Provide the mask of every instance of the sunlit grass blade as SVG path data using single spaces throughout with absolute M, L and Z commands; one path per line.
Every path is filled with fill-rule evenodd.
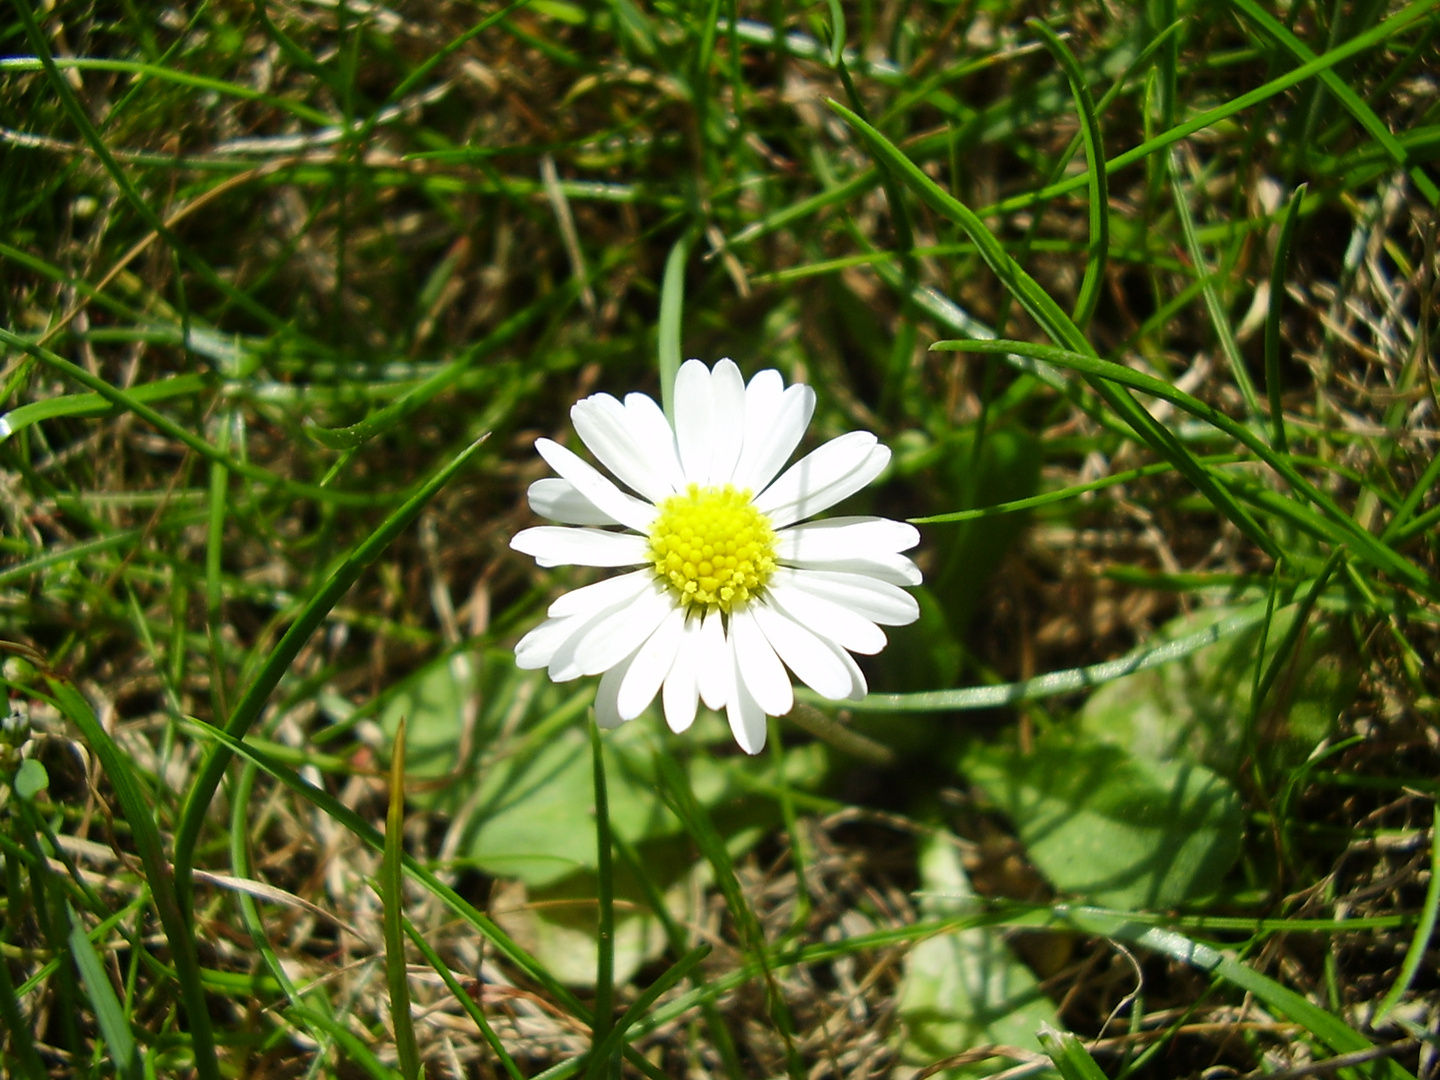
M 1165 400 L 1211 424 L 1247 447 L 1324 513 L 1326 519 L 1336 529 L 1336 535 L 1366 561 L 1434 600 L 1440 598 L 1440 583 L 1362 528 L 1331 499 L 1296 470 L 1286 455 L 1277 454 L 1253 431 L 1212 407 L 1160 380 L 1122 365 L 1056 347 L 1031 343 L 992 340 L 936 342 L 931 349 L 951 351 L 1021 353 L 1121 384 Z
M 711 946 L 703 943 L 684 955 L 642 992 L 614 1024 L 596 1053 L 595 1059 L 602 1062 L 616 1055 L 623 1044 L 624 1036 L 639 1020 L 643 1019 L 661 996 L 687 976 L 711 953 Z
M 572 279 L 507 320 L 496 329 L 397 400 L 355 424 L 339 428 L 326 428 L 311 424 L 306 429 L 318 442 L 332 449 L 351 449 L 402 423 L 443 392 L 451 388 L 478 363 L 509 342 L 543 315 L 557 315 L 579 296 L 579 284 Z
M 1012 259 L 975 213 L 944 190 L 887 139 L 857 115 L 834 101 L 829 103 L 862 135 L 872 152 L 886 162 L 931 208 L 958 224 L 976 245 L 985 261 L 1007 289 L 1054 341 L 1077 353 L 1094 356 L 1094 351 L 1082 332 L 1034 279 Z M 1164 456 L 1252 541 L 1273 558 L 1279 555 L 1275 542 L 1167 429 L 1157 422 L 1127 393 L 1085 373 L 1087 380 L 1104 401 L 1142 439 Z M 1004 354 L 1037 355 L 1022 349 L 991 350 Z
M 1371 1023 L 1371 1027 L 1379 1027 L 1405 994 L 1411 988 L 1424 960 L 1437 924 L 1437 917 L 1440 913 L 1440 804 L 1432 806 L 1430 878 L 1422 905 L 1420 917 L 1395 981 L 1382 999 Z
M 1201 289 L 1210 323 L 1227 361 L 1232 377 L 1244 400 L 1249 413 L 1253 418 L 1260 415 L 1258 398 L 1233 330 L 1217 282 L 1217 271 L 1212 271 L 1200 241 L 1181 172 L 1178 148 L 1170 150 L 1165 159 L 1175 206 L 1193 271 Z
M 1032 17 L 1025 24 L 1042 37 L 1065 72 L 1075 98 L 1088 165 L 1089 211 L 1090 234 L 1086 263 L 1072 318 L 1077 327 L 1083 330 L 1090 323 L 1104 282 L 1110 243 L 1108 175 L 1104 167 L 1104 143 L 1095 103 L 1078 61 L 1060 37 L 1042 20 Z
M 197 1074 L 205 1080 L 219 1080 L 219 1068 L 204 989 L 201 982 L 195 941 L 190 924 L 178 902 L 170 865 L 165 857 L 154 812 L 130 762 L 98 722 L 88 703 L 74 686 L 57 674 L 46 672 L 46 682 L 57 706 L 65 717 L 78 728 L 108 778 L 131 833 L 169 945 L 186 1014 Z M 31 662 L 44 669 L 42 657 L 30 656 Z
M 235 474 L 269 487 L 342 505 L 369 506 L 386 501 L 384 496 L 344 492 L 281 477 L 260 467 L 224 454 L 204 439 L 166 417 L 130 393 L 114 386 L 80 366 L 0 326 L 0 342 L 34 357 L 120 408 L 134 413 L 165 435 L 174 439 L 208 460 L 221 465 Z
M 542 987 L 582 1023 L 590 1023 L 591 1011 L 491 920 L 408 854 L 402 854 L 402 861 L 406 870 L 482 936 L 506 959 Z M 198 739 L 217 743 L 233 755 L 248 761 L 348 830 L 375 852 L 384 852 L 384 836 L 356 812 L 322 789 L 316 787 L 273 756 L 220 730 L 191 721 L 184 726 Z
M 1433 208 L 1440 204 L 1440 190 L 1420 165 L 1413 165 L 1406 150 L 1369 106 L 1333 71 L 1326 69 L 1317 73 L 1318 79 L 1342 104 L 1369 134 L 1379 143 L 1398 166 L 1410 166 L 1409 174 L 1416 187 Z M 1308 64 L 1316 59 L 1315 53 L 1279 21 L 1252 0 L 1232 0 L 1236 8 L 1301 63 Z
M 61 417 L 95 417 L 109 415 L 116 411 L 116 405 L 95 393 L 85 393 L 46 399 L 18 407 L 0 417 L 0 441 L 32 424 Z M 162 379 L 152 383 L 132 387 L 126 392 L 135 400 L 145 403 L 198 393 L 208 387 L 210 381 L 201 374 L 191 373 Z
M 286 1018 L 299 1026 L 316 1028 L 326 1032 L 343 1051 L 347 1061 L 375 1080 L 404 1080 L 398 1072 L 387 1067 L 370 1048 L 341 1021 L 324 1015 L 308 1007 L 293 1006 L 285 1011 Z
M 614 963 L 615 939 L 613 856 L 603 746 L 599 726 L 592 719 L 589 728 L 592 755 L 597 851 L 597 956 L 594 1016 L 591 1028 L 591 1050 L 586 1076 L 592 1080 L 618 1070 L 618 1060 L 612 1066 L 609 1055 L 601 1049 L 607 1042 L 614 1019 Z
M 1043 1048 L 1065 1080 L 1106 1080 L 1106 1075 L 1086 1049 L 1077 1036 L 1067 1031 L 1058 1031 L 1046 1024 L 1039 1029 L 1038 1037 Z
M 258 717 L 270 695 L 312 633 L 370 563 L 413 521 L 420 511 L 478 450 L 484 438 L 477 440 L 431 476 L 366 539 L 353 549 L 305 604 L 271 652 L 227 719 L 224 730 L 231 736 L 241 740 Z M 190 877 L 195 846 L 212 797 L 234 752 L 223 743 L 211 749 L 185 800 L 176 829 L 175 850 L 176 889 L 183 906 L 188 909 L 191 900 Z
M 400 1071 L 405 1080 L 419 1080 L 422 1067 L 411 1012 L 404 930 L 403 841 L 405 793 L 405 755 L 406 719 L 402 717 L 393 743 L 389 785 L 389 800 L 380 875 L 386 974 L 391 1016 Z
M 956 711 L 994 708 L 1066 693 L 1093 689 L 1115 679 L 1174 661 L 1256 625 L 1265 618 L 1266 605 L 1263 601 L 1200 631 L 1159 645 L 1144 645 L 1118 659 L 1084 667 L 1062 670 L 1014 683 L 908 693 L 872 693 L 859 702 L 847 703 L 846 708 L 859 712 Z M 819 701 L 807 691 L 799 690 L 797 696 Z
M 475 999 L 455 978 L 448 966 L 407 918 L 404 922 L 404 928 L 411 941 L 441 978 L 459 1005 L 474 1021 L 511 1080 L 524 1080 L 523 1074 L 488 1021 L 481 1006 Z
M 1267 394 L 1270 408 L 1274 447 L 1281 453 L 1288 452 L 1288 442 L 1283 414 L 1283 386 L 1280 370 L 1280 335 L 1291 246 L 1307 186 L 1302 183 L 1295 191 L 1288 202 L 1275 247 L 1269 282 L 1270 294 L 1265 326 L 1264 349 Z
M 1380 24 L 1306 63 L 1222 104 L 1205 111 L 1109 160 L 1105 168 L 1112 173 L 1143 160 L 1197 132 L 1213 126 L 1285 91 L 1400 33 L 1430 13 L 1440 0 L 1415 0 Z M 1087 176 L 1079 175 L 1034 191 L 1008 198 L 976 212 L 982 217 L 1004 214 L 1083 188 L 1088 182 Z
M 1064 911 L 1065 919 L 1080 930 L 1155 951 L 1229 982 L 1250 994 L 1267 1007 L 1300 1025 L 1336 1053 L 1366 1052 L 1374 1049 L 1374 1044 L 1339 1018 L 1231 956 L 1185 936 L 1174 930 L 1143 926 L 1131 921 L 1124 914 L 1077 907 Z M 1370 1068 L 1370 1075 L 1379 1080 L 1415 1080 L 1412 1074 L 1388 1057 L 1378 1057 Z
M 682 338 L 681 323 L 684 308 L 685 274 L 690 248 L 696 232 L 689 228 L 673 245 L 666 260 L 662 283 L 657 338 L 658 367 L 664 414 L 674 422 L 674 384 L 682 359 Z
M 109 981 L 109 977 L 75 912 L 66 905 L 71 928 L 69 938 L 70 951 L 91 1004 L 110 1058 L 122 1080 L 140 1080 L 143 1074 L 139 1052 L 130 1029 L 127 1014 Z

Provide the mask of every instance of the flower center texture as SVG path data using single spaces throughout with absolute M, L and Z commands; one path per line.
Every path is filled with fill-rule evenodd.
M 704 488 L 692 483 L 687 490 L 664 499 L 650 531 L 650 558 L 657 574 L 679 594 L 682 602 L 695 609 L 715 607 L 728 614 L 734 606 L 745 604 L 768 581 L 776 566 L 776 536 L 767 518 L 751 503 L 751 492 L 729 486 Z

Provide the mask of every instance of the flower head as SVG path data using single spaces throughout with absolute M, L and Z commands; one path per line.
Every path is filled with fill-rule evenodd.
M 571 407 L 575 428 L 588 449 L 634 496 L 558 443 L 540 438 L 536 449 L 560 477 L 538 480 L 528 492 L 535 513 L 564 525 L 524 529 L 510 543 L 543 566 L 639 567 L 562 595 L 549 607 L 549 618 L 518 642 L 515 659 L 521 668 L 546 668 L 557 683 L 588 675 L 602 675 L 595 705 L 597 722 L 609 728 L 636 717 L 661 693 L 666 721 L 678 733 L 693 723 L 699 702 L 726 713 L 738 745 L 752 755 L 765 746 L 767 716 L 790 712 L 794 695 L 787 669 L 825 698 L 858 700 L 868 692 L 865 678 L 850 653 L 874 654 L 887 643 L 880 626 L 909 624 L 918 616 L 918 603 L 900 587 L 920 584 L 919 569 L 901 553 L 918 544 L 919 533 L 908 524 L 875 517 L 846 517 L 802 523 L 874 481 L 889 461 L 889 451 L 869 432 L 852 432 L 829 441 L 781 473 L 814 413 L 815 393 L 804 384 L 785 387 L 777 370 L 760 371 L 746 385 L 735 363 L 723 358 L 711 369 L 695 359 L 682 365 L 675 383 L 673 427 L 650 396 L 632 392 L 622 402 L 607 394 L 594 394 Z

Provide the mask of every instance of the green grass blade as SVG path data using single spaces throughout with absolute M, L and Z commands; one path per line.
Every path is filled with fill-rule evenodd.
M 1265 618 L 1267 604 L 1263 601 L 1200 631 L 1159 645 L 1145 645 L 1115 660 L 1051 673 L 1015 683 L 900 694 L 871 694 L 860 701 L 846 704 L 846 708 L 859 712 L 956 711 L 994 708 L 1066 693 L 1089 690 L 1129 674 L 1169 663 L 1254 626 Z M 797 697 L 820 701 L 808 691 L 797 690 Z
M 305 1027 L 323 1030 L 342 1048 L 348 1061 L 357 1066 L 375 1080 L 403 1080 L 400 1074 L 386 1066 L 364 1042 L 347 1028 L 343 1022 L 324 1015 L 308 1007 L 293 1007 L 285 1011 L 286 1018 Z
M 96 393 L 83 393 L 52 398 L 23 405 L 0 416 L 0 441 L 35 423 L 62 417 L 96 417 L 110 415 L 117 411 L 115 404 Z M 196 372 L 172 377 L 130 388 L 127 392 L 133 400 L 146 403 L 199 393 L 208 387 L 210 380 Z
M 307 427 L 309 434 L 326 447 L 339 450 L 352 449 L 402 423 L 437 396 L 457 383 L 474 365 L 514 339 L 520 332 L 545 314 L 559 314 L 580 295 L 580 283 L 570 280 L 541 299 L 508 319 L 483 339 L 397 400 L 355 424 L 339 428 L 325 428 L 314 424 Z
M 1410 988 L 1423 962 L 1437 923 L 1437 915 L 1440 911 L 1440 805 L 1432 806 L 1432 838 L 1430 879 L 1422 906 L 1420 919 L 1405 955 L 1400 972 L 1395 982 L 1382 1000 L 1371 1023 L 1371 1027 L 1378 1027 Z
M 143 1072 L 137 1046 L 131 1032 L 126 1012 L 117 996 L 101 961 L 85 932 L 75 911 L 67 903 L 66 908 L 71 928 L 69 936 L 70 954 L 79 972 L 111 1060 L 122 1080 L 141 1080 Z
M 400 1071 L 406 1080 L 420 1080 L 422 1066 L 411 1013 L 404 931 L 403 844 L 405 790 L 405 743 L 407 720 L 402 716 L 393 743 L 389 787 L 389 798 L 382 856 L 380 890 L 383 909 L 383 934 L 385 946 L 385 963 L 391 1016 Z
M 1264 337 L 1264 350 L 1267 394 L 1270 407 L 1274 446 L 1281 453 L 1288 452 L 1288 442 L 1283 415 L 1283 390 L 1279 364 L 1280 333 L 1290 249 L 1307 185 L 1301 184 L 1289 200 L 1276 244 L 1269 282 L 1270 290 Z
M 1085 268 L 1072 319 L 1078 328 L 1085 329 L 1092 318 L 1104 280 L 1109 248 L 1109 198 L 1103 139 L 1095 103 L 1078 62 L 1061 38 L 1042 20 L 1031 17 L 1025 24 L 1041 36 L 1064 70 L 1074 95 L 1088 164 L 1090 237 Z
M 59 675 L 46 671 L 45 680 L 59 709 L 80 731 L 112 786 L 144 870 L 171 953 L 185 1008 L 197 1074 L 205 1080 L 219 1080 L 220 1075 L 206 999 L 202 985 L 192 928 L 177 898 L 177 891 L 162 846 L 154 812 L 127 758 L 101 726 L 79 690 Z M 44 670 L 42 658 L 33 656 L 30 661 Z
M 1106 1076 L 1075 1034 L 1068 1031 L 1058 1031 L 1047 1024 L 1042 1024 L 1037 1034 L 1042 1047 L 1065 1080 L 1107 1080 Z
M 524 1080 L 523 1074 L 488 1021 L 483 1010 L 473 997 L 455 978 L 448 966 L 406 918 L 403 923 L 406 934 L 446 985 L 457 1002 L 472 1019 L 512 1080 Z
M 975 213 L 940 187 L 892 143 L 855 113 L 831 100 L 830 105 L 860 133 L 873 153 L 885 162 L 933 209 L 962 227 L 997 277 L 1054 341 L 1079 354 L 1095 355 L 1083 333 L 1033 278 L 1018 265 Z M 1160 454 L 1175 463 L 1177 469 L 1259 547 L 1274 559 L 1280 554 L 1274 542 L 1178 440 L 1125 391 L 1113 387 L 1085 372 L 1089 383 L 1115 413 Z M 1003 350 L 1024 355 L 1026 350 Z
M 371 506 L 384 501 L 384 497 L 335 491 L 326 487 L 288 480 L 257 466 L 222 453 L 205 440 L 167 418 L 127 391 L 121 390 L 76 364 L 0 326 L 0 342 L 30 355 L 96 393 L 114 405 L 134 413 L 161 432 L 186 446 L 208 460 L 220 464 L 232 472 L 268 487 L 287 491 L 296 495 L 352 506 Z
M 1323 512 L 1325 518 L 1338 528 L 1337 536 L 1367 561 L 1432 599 L 1440 599 L 1440 583 L 1363 528 L 1293 467 L 1287 456 L 1277 454 L 1246 426 L 1161 380 L 1113 362 L 1049 346 L 1019 341 L 938 341 L 931 348 L 946 351 L 1019 353 L 1111 380 L 1167 401 L 1211 424 L 1247 447 Z
M 696 230 L 690 228 L 677 240 L 667 256 L 662 283 L 657 346 L 663 410 L 673 424 L 674 418 L 674 385 L 682 357 L 682 326 L 686 265 Z
M 702 944 L 684 955 L 641 993 L 611 1029 L 595 1054 L 594 1060 L 604 1062 L 616 1055 L 622 1046 L 626 1032 L 645 1016 L 660 997 L 692 972 L 712 952 L 710 944 Z
M 1242 356 L 1217 286 L 1217 272 L 1212 271 L 1202 247 L 1182 180 L 1178 154 L 1172 150 L 1166 158 L 1174 201 L 1191 264 L 1203 296 L 1208 316 L 1237 386 L 1252 417 L 1260 416 L 1258 397 Z
M 357 813 L 324 790 L 316 787 L 271 755 L 216 728 L 190 721 L 184 726 L 194 737 L 219 744 L 231 754 L 253 763 L 264 772 L 310 803 L 378 853 L 384 851 L 384 837 Z M 542 987 L 584 1024 L 591 1021 L 591 1013 L 582 1003 L 521 948 L 491 920 L 408 854 L 401 856 L 405 869 L 494 946 L 499 953 Z
M 1084 908 L 1070 908 L 1065 911 L 1065 919 L 1081 930 L 1155 951 L 1228 981 L 1252 995 L 1264 1005 L 1302 1026 L 1333 1051 L 1341 1054 L 1373 1050 L 1373 1044 L 1338 1017 L 1312 1003 L 1304 997 L 1254 970 L 1233 957 L 1170 929 L 1150 927 L 1131 921 L 1123 914 Z M 1377 1080 L 1416 1080 L 1409 1072 L 1391 1059 L 1379 1058 L 1373 1064 L 1371 1074 Z
M 613 855 L 611 842 L 608 797 L 602 740 L 598 724 L 593 721 L 593 711 L 589 729 L 592 753 L 597 851 L 597 889 L 598 923 L 596 985 L 590 1056 L 586 1076 L 594 1080 L 610 1069 L 611 1054 L 604 1052 L 614 1022 L 614 949 L 615 943 Z
M 224 731 L 236 739 L 243 738 L 262 710 L 271 693 L 310 636 L 368 566 L 411 523 L 425 505 L 474 454 L 485 440 L 482 436 L 424 482 L 365 541 L 353 550 L 310 598 L 265 661 L 226 722 Z M 196 843 L 210 803 L 234 751 L 223 743 L 210 751 L 183 804 L 176 830 L 175 849 L 176 890 L 183 906 L 188 910 L 191 899 L 190 875 Z
M 1383 148 L 1399 167 L 1410 166 L 1409 173 L 1418 190 L 1433 207 L 1440 206 L 1440 190 L 1419 165 L 1413 165 L 1406 150 L 1369 106 L 1337 75 L 1327 68 L 1316 73 L 1320 81 Z M 1316 60 L 1316 54 L 1280 22 L 1252 0 L 1231 0 L 1235 7 L 1248 19 L 1304 65 Z
M 15 1069 L 15 1076 L 24 1080 L 48 1080 L 48 1073 L 43 1062 L 35 1048 L 29 1025 L 24 1017 L 19 999 L 9 973 L 8 961 L 0 960 L 0 1024 L 9 1043 L 9 1066 Z M 13 856 L 7 855 L 7 860 Z
M 1257 88 L 1200 114 L 1110 159 L 1106 164 L 1107 171 L 1112 173 L 1147 158 L 1163 149 L 1271 98 L 1306 80 L 1330 69 L 1353 56 L 1379 45 L 1428 15 L 1440 0 L 1415 0 L 1380 24 L 1306 63 L 1269 81 Z M 1083 175 L 1064 180 L 1035 191 L 1012 197 L 977 212 L 983 217 L 1006 214 L 1084 187 L 1089 180 Z

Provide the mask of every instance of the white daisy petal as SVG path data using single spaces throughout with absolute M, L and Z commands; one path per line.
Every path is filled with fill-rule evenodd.
M 753 609 L 755 620 L 782 661 L 802 682 L 827 699 L 839 700 L 851 695 L 853 683 L 850 670 L 837 656 L 842 650 L 824 640 L 777 609 L 766 604 L 757 604 Z
M 654 506 L 623 492 L 612 482 L 567 448 L 548 439 L 536 439 L 535 447 L 542 457 L 559 474 L 574 485 L 578 492 L 617 522 L 642 533 L 648 530 L 656 514 Z
M 894 585 L 857 574 L 828 570 L 795 569 L 781 566 L 777 568 L 770 582 L 771 589 L 793 588 L 829 600 L 881 625 L 907 625 L 919 617 L 919 607 L 913 597 Z
M 745 445 L 732 482 L 737 488 L 760 492 L 773 480 L 800 442 L 814 410 L 816 398 L 813 389 L 803 384 L 797 384 L 779 393 L 779 373 L 771 370 L 758 373 L 747 388 Z M 767 381 L 756 388 L 765 375 L 774 375 L 774 387 Z
M 737 674 L 744 683 L 751 697 L 770 715 L 780 716 L 789 712 L 794 705 L 793 688 L 779 657 L 753 616 L 754 605 L 731 612 L 730 633 L 733 640 Z
M 606 671 L 602 677 L 596 693 L 594 704 L 596 723 L 600 728 L 608 730 L 618 727 L 627 719 L 634 718 L 623 716 L 618 707 L 618 697 L 628 672 L 633 669 L 639 652 L 632 654 Z
M 608 532 L 597 529 L 554 526 L 538 526 L 523 530 L 511 539 L 511 548 L 534 557 L 541 567 L 569 565 L 600 567 L 615 567 L 639 565 L 648 561 L 647 538 L 633 534 Z
M 585 647 L 602 624 L 613 623 L 617 615 L 623 615 L 638 602 L 634 596 L 613 593 L 606 604 L 586 603 L 584 611 L 551 621 L 569 623 L 570 630 L 553 650 L 547 667 L 549 676 L 554 682 L 566 682 L 584 675 L 598 674 L 600 669 L 588 668 L 577 659 L 580 650 Z M 632 649 L 638 646 L 643 637 L 638 637 L 630 642 Z M 653 588 L 653 577 L 644 587 Z
M 537 669 L 547 667 L 557 652 L 575 632 L 581 628 L 586 620 L 582 617 L 550 618 L 526 634 L 515 647 L 516 666 L 522 669 Z
M 663 479 L 667 488 L 663 496 L 685 488 L 684 475 L 680 465 L 674 430 L 659 405 L 646 394 L 632 393 L 625 397 L 626 416 L 633 435 L 643 448 L 649 460 L 651 468 Z
M 704 485 L 708 483 L 713 445 L 713 401 L 711 391 L 711 372 L 701 361 L 691 359 L 682 364 L 677 375 L 674 391 L 675 430 L 680 462 L 686 481 Z
M 547 612 L 551 618 L 579 615 L 588 618 L 601 611 L 631 601 L 655 582 L 652 570 L 643 569 L 616 577 L 604 579 L 564 594 L 551 604 Z
M 731 695 L 732 671 L 731 644 L 726 638 L 720 613 L 716 610 L 706 614 L 699 630 L 697 685 L 700 696 L 708 708 L 717 711 L 725 707 Z
M 876 517 L 851 517 L 831 519 L 798 525 L 780 532 L 777 536 L 778 556 L 785 561 L 810 563 L 872 557 L 877 554 L 894 554 L 917 546 L 920 538 L 918 530 L 909 524 Z
M 629 409 L 609 394 L 595 394 L 573 405 L 570 413 L 577 433 L 597 459 L 624 484 L 653 502 L 658 502 L 673 490 L 663 457 L 657 458 L 649 430 L 639 431 L 631 421 Z
M 622 524 L 597 507 L 576 488 L 570 481 L 557 478 L 544 478 L 533 483 L 528 490 L 528 497 L 531 508 L 537 515 L 553 521 L 574 525 L 617 525 Z
M 755 500 L 756 507 L 768 516 L 773 527 L 779 529 L 824 510 L 861 489 L 877 477 L 889 461 L 889 450 L 878 444 L 874 435 L 868 432 L 853 432 L 838 437 L 816 449 L 787 470 Z
M 765 709 L 755 701 L 738 669 L 738 657 L 732 663 L 732 679 L 734 691 L 726 708 L 727 717 L 732 733 L 741 749 L 751 755 L 757 754 L 765 747 L 767 732 L 767 715 Z
M 684 609 L 677 606 L 669 611 L 654 632 L 639 649 L 618 691 L 617 708 L 620 716 L 627 720 L 638 716 L 653 700 L 674 664 L 682 638 L 682 629 L 685 619 Z
M 797 588 L 778 583 L 769 590 L 769 601 L 793 620 L 824 638 L 854 652 L 866 655 L 875 654 L 885 647 L 887 640 L 883 630 L 873 621 L 840 604 Z
M 786 561 L 799 568 L 845 572 L 855 575 L 874 578 L 898 586 L 915 586 L 921 583 L 922 577 L 918 567 L 907 557 L 897 554 L 878 553 L 869 557 L 829 561 L 819 560 L 791 559 Z
M 746 436 L 745 412 L 746 404 L 746 388 L 738 366 L 726 357 L 716 363 L 711 373 L 712 427 L 712 452 L 707 485 L 719 487 L 731 482 Z
M 703 660 L 703 639 L 701 635 L 702 619 L 693 617 L 684 620 L 677 653 L 663 687 L 663 706 L 667 724 L 677 734 L 687 730 L 694 721 L 697 711 L 699 692 L 697 682 L 698 671 Z
M 631 602 L 621 605 L 585 631 L 575 650 L 575 662 L 586 675 L 600 674 L 634 651 L 651 635 L 674 605 L 671 592 L 656 582 L 652 588 L 643 592 Z

